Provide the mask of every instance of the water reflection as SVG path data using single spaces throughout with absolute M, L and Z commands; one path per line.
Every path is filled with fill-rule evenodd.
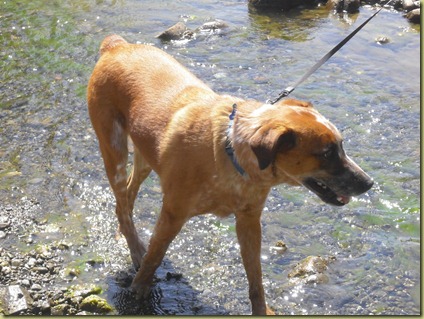
M 329 10 L 324 6 L 318 6 L 315 8 L 296 8 L 287 12 L 283 12 L 274 10 L 270 11 L 265 11 L 249 10 L 249 17 L 252 27 L 258 32 L 260 32 L 265 39 L 273 39 L 277 38 L 289 41 L 302 42 L 308 41 L 312 39 L 312 31 L 320 27 L 320 24 L 327 23 L 329 18 L 337 22 L 339 27 L 343 27 L 347 28 L 356 22 L 360 14 L 335 14 Z

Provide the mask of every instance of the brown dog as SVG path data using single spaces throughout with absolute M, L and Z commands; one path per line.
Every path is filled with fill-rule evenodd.
M 121 231 L 126 238 L 134 265 L 139 268 L 131 286 L 142 296 L 147 297 L 155 271 L 160 264 L 169 245 L 188 219 L 199 214 L 212 213 L 224 217 L 234 213 L 236 218 L 236 227 L 242 258 L 247 275 L 253 315 L 272 313 L 265 304 L 260 261 L 261 237 L 261 213 L 270 188 L 281 183 L 306 186 L 327 203 L 340 206 L 348 203 L 351 196 L 358 195 L 370 189 L 374 182 L 343 152 L 341 135 L 334 126 L 315 110 L 311 104 L 291 99 L 272 105 L 217 94 L 166 53 L 152 46 L 129 44 L 121 36 L 111 35 L 104 40 L 100 49 L 101 56 L 94 70 L 88 85 L 88 104 L 90 117 L 98 139 L 108 178 L 116 199 L 116 211 Z M 132 220 L 133 204 L 140 186 L 152 169 L 159 175 L 163 193 L 163 206 L 148 247 L 140 241 Z M 128 134 L 134 143 L 134 161 L 131 174 L 127 179 Z M 230 113 L 235 120 L 229 119 Z

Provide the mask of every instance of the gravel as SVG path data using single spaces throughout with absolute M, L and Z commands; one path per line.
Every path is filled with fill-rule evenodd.
M 66 251 L 70 246 L 60 242 L 44 245 L 38 244 L 32 239 L 32 235 L 42 233 L 46 227 L 46 223 L 38 221 L 35 217 L 40 204 L 23 197 L 19 205 L 15 206 L 0 207 L 2 232 L 0 234 L 1 243 L 0 252 L 0 314 L 11 315 L 48 315 L 103 314 L 113 310 L 102 297 L 97 295 L 102 292 L 101 288 L 91 285 L 75 286 L 70 278 L 63 278 L 63 271 L 67 266 L 65 262 Z

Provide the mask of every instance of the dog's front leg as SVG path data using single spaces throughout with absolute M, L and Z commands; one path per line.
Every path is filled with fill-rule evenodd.
M 246 272 L 249 285 L 249 297 L 251 302 L 253 315 L 275 314 L 266 305 L 262 280 L 262 275 L 260 259 L 261 243 L 261 226 L 260 222 L 261 210 L 253 212 L 243 211 L 236 214 L 236 229 L 243 262 Z
M 183 216 L 176 213 L 163 207 L 155 227 L 147 251 L 140 268 L 137 273 L 133 281 L 131 286 L 136 292 L 138 297 L 143 298 L 147 298 L 150 292 L 150 287 L 152 283 L 154 274 L 162 261 L 165 254 L 171 242 L 180 231 L 186 220 Z

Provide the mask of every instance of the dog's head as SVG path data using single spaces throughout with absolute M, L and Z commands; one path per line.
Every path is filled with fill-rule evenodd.
M 368 191 L 373 185 L 372 179 L 355 163 L 346 155 L 342 145 L 342 137 L 337 128 L 315 110 L 311 104 L 295 100 L 289 99 L 274 105 L 266 105 L 253 112 L 251 116 L 260 117 L 261 124 L 251 136 L 249 142 L 251 148 L 257 159 L 260 170 L 270 169 L 277 179 L 281 176 L 295 184 L 301 184 L 312 191 L 326 203 L 338 206 L 342 206 L 348 203 L 351 197 Z

